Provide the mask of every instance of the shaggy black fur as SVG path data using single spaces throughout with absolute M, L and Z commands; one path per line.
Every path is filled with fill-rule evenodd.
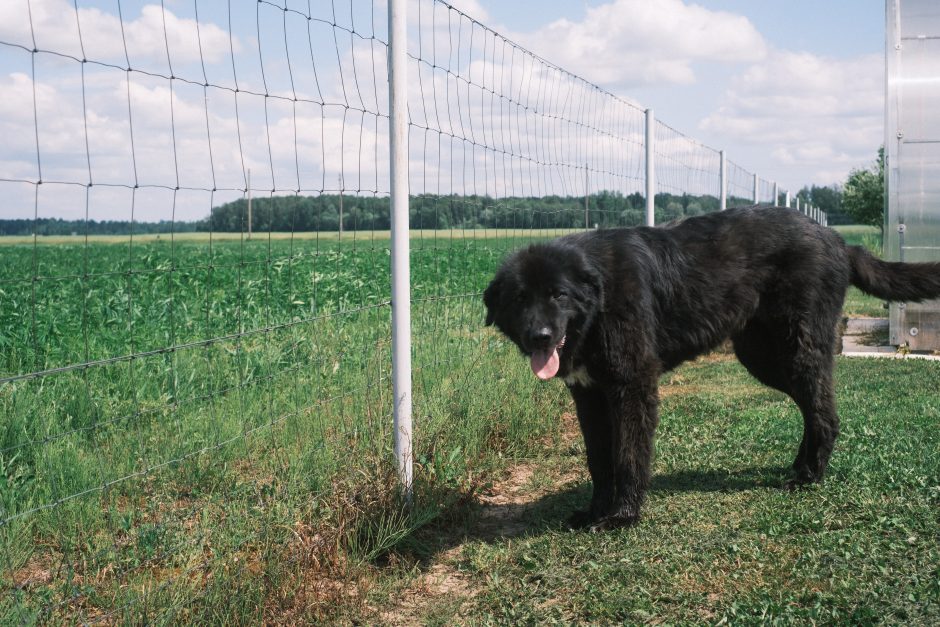
M 594 488 L 589 510 L 573 515 L 572 526 L 602 529 L 636 522 L 648 484 L 658 403 L 657 382 L 661 374 L 731 338 L 737 357 L 756 379 L 791 396 L 803 414 L 804 432 L 788 487 L 819 481 L 823 477 L 840 427 L 833 395 L 833 350 L 844 297 L 850 283 L 885 300 L 914 301 L 940 296 L 940 263 L 918 264 L 890 263 L 879 260 L 860 247 L 847 246 L 839 235 L 793 210 L 769 207 L 727 210 L 661 227 L 589 231 L 530 246 L 509 256 L 484 293 L 488 324 L 494 324 L 532 359 L 532 369 L 543 377 L 563 378 L 575 402 Z

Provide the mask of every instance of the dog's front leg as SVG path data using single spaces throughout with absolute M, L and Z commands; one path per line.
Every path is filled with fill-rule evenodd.
M 613 436 L 610 406 L 607 396 L 601 389 L 594 387 L 588 388 L 573 384 L 569 389 L 575 403 L 581 431 L 585 444 L 587 463 L 592 482 L 592 496 L 589 509 L 574 512 L 569 519 L 569 525 L 576 529 L 588 527 L 596 523 L 611 511 L 615 495 L 614 476 Z
M 613 467 L 615 491 L 610 510 L 592 525 L 592 529 L 599 530 L 634 524 L 639 518 L 641 508 L 649 482 L 655 430 L 658 423 L 658 395 L 656 378 L 651 373 L 645 376 L 634 377 L 623 383 L 610 386 L 607 391 L 611 414 Z

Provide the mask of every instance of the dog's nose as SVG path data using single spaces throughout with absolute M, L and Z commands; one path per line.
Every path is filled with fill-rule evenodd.
M 540 348 L 545 348 L 550 344 L 552 335 L 550 329 L 546 326 L 544 326 L 534 329 L 530 335 L 530 341 L 533 347 Z

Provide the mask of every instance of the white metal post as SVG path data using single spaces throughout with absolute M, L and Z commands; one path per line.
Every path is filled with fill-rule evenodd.
M 800 204 L 800 198 L 797 196 L 795 200 L 795 207 L 797 211 L 801 211 Z
M 727 167 L 726 154 L 724 150 L 719 151 L 720 159 L 720 210 L 725 211 L 727 208 Z
M 787 208 L 791 208 L 791 196 L 789 191 L 786 191 L 785 196 L 785 207 Z
M 407 0 L 390 0 L 388 5 L 389 17 L 389 50 L 390 134 L 391 248 L 392 366 L 394 410 L 394 446 L 403 493 L 407 501 L 411 502 L 413 474 L 412 439 L 411 336 L 410 301 L 408 143 L 407 80 Z
M 589 230 L 589 198 L 590 194 L 589 173 L 589 164 L 585 164 L 585 188 L 584 211 L 584 226 L 585 230 Z
M 773 199 L 772 206 L 778 206 L 779 202 L 779 194 L 778 185 L 776 181 L 773 184 Z
M 646 152 L 646 226 L 655 226 L 655 208 L 654 204 L 655 196 L 655 159 L 654 155 L 655 143 L 655 119 L 653 109 L 650 108 L 645 111 L 646 134 L 645 132 Z
M 760 201 L 759 196 L 759 178 L 757 174 L 753 174 L 753 204 L 757 205 Z
M 251 183 L 250 168 L 248 168 L 247 173 L 247 214 L 248 232 L 247 239 L 251 241 L 252 235 L 252 196 Z

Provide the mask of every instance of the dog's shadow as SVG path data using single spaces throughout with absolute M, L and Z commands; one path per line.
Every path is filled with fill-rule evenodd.
M 587 508 L 591 495 L 591 485 L 588 480 L 572 483 L 532 501 L 501 503 L 480 503 L 470 507 L 465 516 L 460 516 L 448 523 L 433 524 L 422 533 L 423 555 L 422 561 L 428 563 L 436 556 L 469 542 L 495 543 L 504 540 L 537 536 L 552 531 L 568 531 L 567 520 L 574 510 Z M 737 492 L 756 489 L 779 488 L 787 475 L 787 469 L 777 466 L 756 466 L 732 471 L 722 470 L 685 470 L 653 475 L 649 493 L 665 495 L 692 492 Z
M 669 494 L 685 492 L 734 492 L 765 488 L 781 488 L 790 470 L 779 466 L 754 466 L 741 469 L 727 470 L 710 469 L 677 471 L 652 476 L 650 492 Z

